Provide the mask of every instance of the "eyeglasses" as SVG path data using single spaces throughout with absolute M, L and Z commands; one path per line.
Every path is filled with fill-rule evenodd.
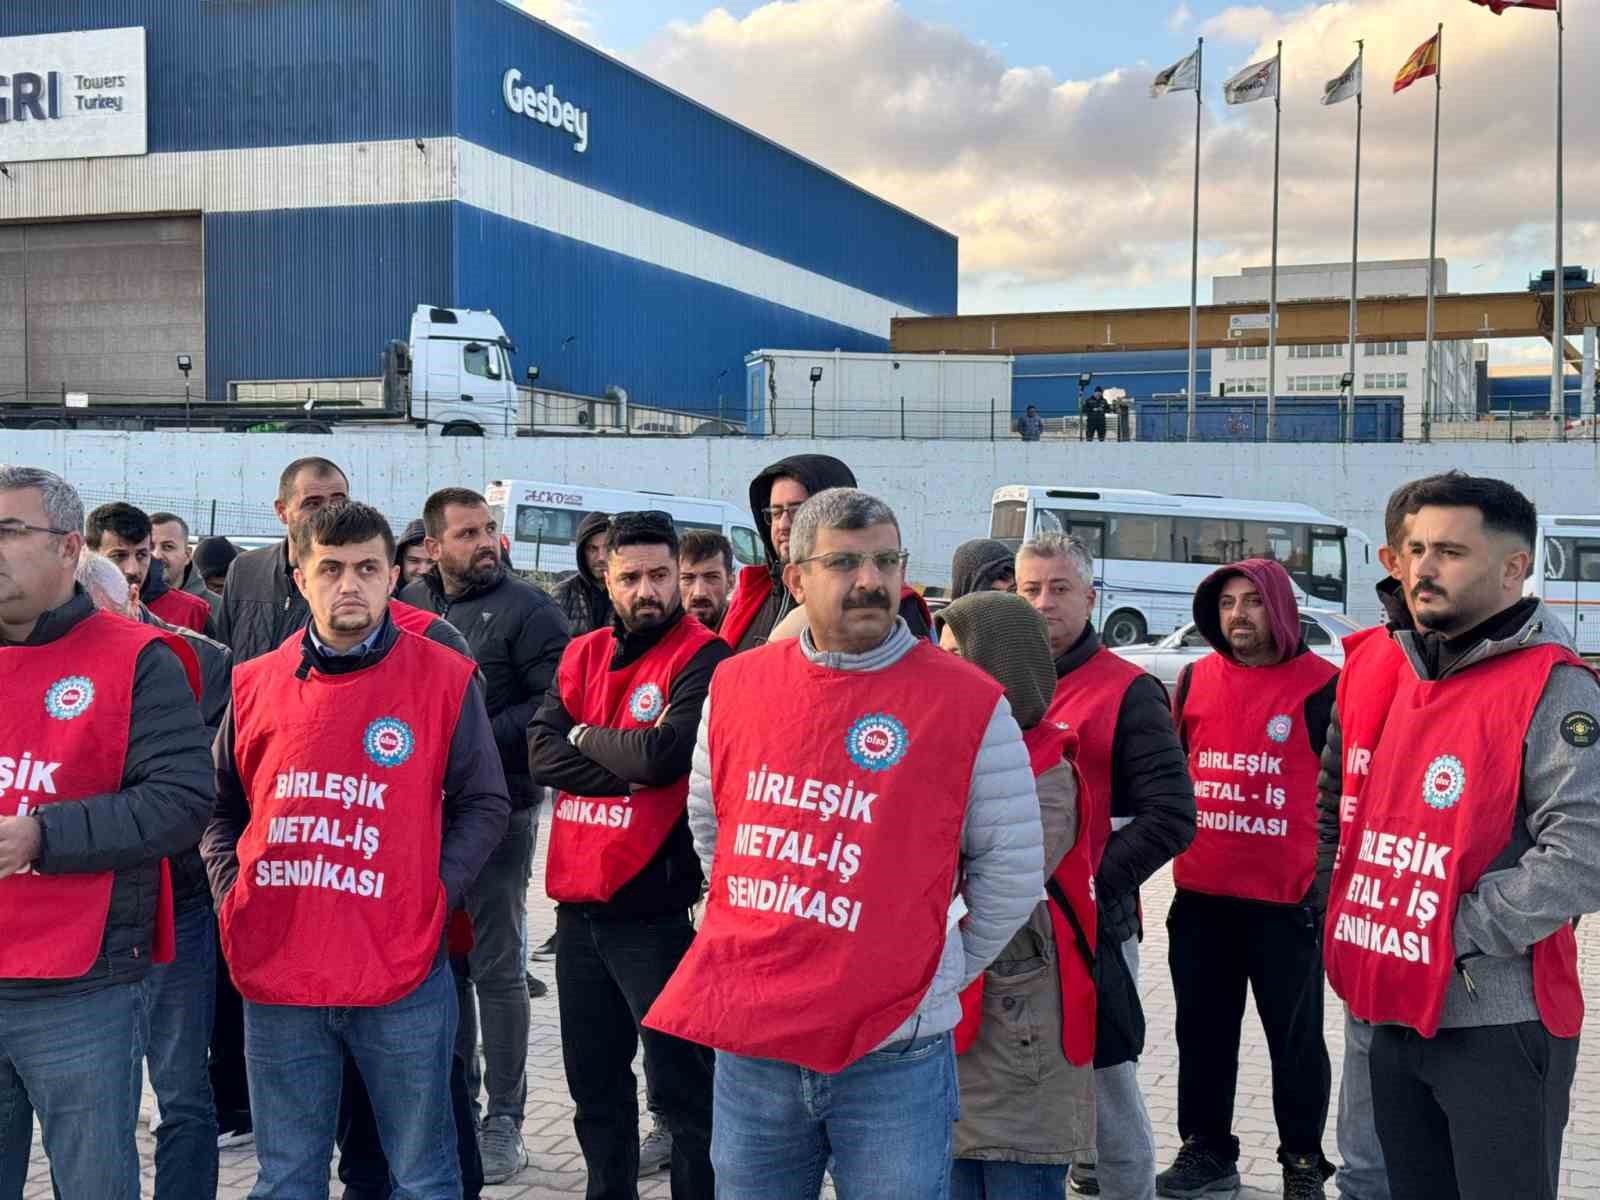
M 835 552 L 818 555 L 798 560 L 791 565 L 799 566 L 814 562 L 819 563 L 824 570 L 841 575 L 855 575 L 869 560 L 881 574 L 890 574 L 904 569 L 909 559 L 909 551 L 902 549 L 870 553 L 852 552 Z
M 782 517 L 793 519 L 805 502 L 798 502 L 789 504 L 766 507 L 760 510 L 769 523 L 774 523 Z
M 16 521 L 5 521 L 0 523 L 0 541 L 8 541 L 17 540 L 29 533 L 38 533 L 56 536 L 64 536 L 72 531 L 57 528 L 34 525 Z

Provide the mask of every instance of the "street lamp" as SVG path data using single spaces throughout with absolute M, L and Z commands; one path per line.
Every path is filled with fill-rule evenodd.
M 811 388 L 811 438 L 815 440 L 816 432 L 816 416 L 815 397 L 817 387 L 823 376 L 823 367 L 815 366 L 810 369 L 809 376 Z
M 176 359 L 176 365 L 185 378 L 185 430 L 190 432 L 191 426 L 191 393 L 190 374 L 193 364 L 191 356 L 187 354 L 177 354 Z
M 1080 435 L 1082 439 L 1087 440 L 1087 427 L 1083 413 L 1083 402 L 1085 390 L 1093 380 L 1093 373 L 1088 371 L 1081 371 L 1078 377 L 1078 388 Z

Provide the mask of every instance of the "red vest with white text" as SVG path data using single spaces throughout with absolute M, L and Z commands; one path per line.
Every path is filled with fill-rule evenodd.
M 1441 681 L 1422 681 L 1409 669 L 1403 673 L 1347 839 L 1347 849 L 1333 875 L 1324 958 L 1330 984 L 1361 1021 L 1404 1025 L 1429 1038 L 1436 1033 L 1455 966 L 1454 928 L 1457 905 L 1509 844 L 1513 821 L 1519 821 L 1524 737 L 1554 666 L 1579 661 L 1564 647 L 1542 645 L 1492 658 Z M 1532 949 L 1535 996 L 1544 1026 L 1556 1037 L 1575 1037 L 1581 1028 L 1583 1008 L 1573 928 L 1569 922 Z
M 35 646 L 14 645 L 0 648 L 0 670 L 6 701 L 0 708 L 0 817 L 23 815 L 51 804 L 119 792 L 126 758 L 137 658 L 152 641 L 179 642 L 153 628 L 106 612 L 95 612 L 55 641 Z M 94 967 L 103 945 L 114 882 L 114 871 L 44 875 L 30 869 L 0 880 L 0 979 L 76 979 Z M 152 946 L 153 961 L 170 961 L 172 908 L 169 872 L 163 862 Z
M 653 859 L 684 814 L 688 783 L 686 776 L 664 786 L 640 788 L 630 795 L 593 797 L 560 792 L 552 818 L 546 872 L 546 893 L 557 902 L 606 902 Z M 697 653 L 717 635 L 685 613 L 653 647 L 631 664 L 616 671 L 609 668 L 617 643 L 610 627 L 571 640 L 564 651 L 557 675 L 562 704 L 576 722 L 624 732 L 654 727 L 665 711 L 674 681 Z
M 1305 703 L 1338 672 L 1328 661 L 1309 651 L 1278 665 L 1248 668 L 1214 651 L 1194 664 L 1181 713 L 1175 714 L 1188 752 L 1197 812 L 1195 839 L 1173 862 L 1174 885 L 1190 891 L 1282 904 L 1297 904 L 1305 897 L 1315 874 L 1317 843 L 1317 779 L 1319 759 L 1305 727 Z
M 427 974 L 440 948 L 447 906 L 439 876 L 443 784 L 450 746 L 474 668 L 466 657 L 403 630 L 381 663 L 346 674 L 297 676 L 302 662 L 301 634 L 234 670 L 234 759 L 252 814 L 238 845 L 239 877 L 219 912 L 222 946 L 240 995 L 255 1002 L 307 1006 L 379 1006 L 410 994 Z
M 1337 686 L 1336 701 L 1341 740 L 1341 781 L 1339 841 L 1339 857 L 1343 855 L 1346 838 L 1353 825 L 1358 801 L 1369 774 L 1372 759 L 1394 700 L 1395 691 L 1402 673 L 1410 671 L 1404 652 L 1386 626 L 1361 630 L 1342 639 L 1345 655 Z
M 1075 763 L 1084 778 L 1097 810 L 1094 823 L 1088 827 L 1088 849 L 1094 869 L 1098 870 L 1111 831 L 1112 783 L 1112 756 L 1118 717 L 1127 689 L 1145 672 L 1102 646 L 1099 650 L 1080 666 L 1059 678 L 1045 720 L 1066 723 L 1078 735 L 1079 747 Z
M 156 616 L 169 623 L 203 633 L 211 611 L 209 603 L 203 598 L 171 587 L 146 605 Z
M 1097 913 L 1087 831 L 1096 819 L 1095 801 L 1074 761 L 1078 745 L 1077 734 L 1063 724 L 1043 719 L 1024 734 L 1036 780 L 1065 761 L 1076 779 L 1077 829 L 1074 843 L 1052 874 L 1046 903 L 1051 922 L 1062 1005 L 1062 1044 L 1066 1060 L 1078 1066 L 1092 1065 L 1096 1039 L 1097 997 L 1094 967 L 1097 933 Z M 985 971 L 961 993 L 962 1019 L 955 1032 L 956 1053 L 965 1054 L 977 1040 L 982 1017 Z M 1064 896 L 1071 916 L 1060 907 Z
M 989 675 L 923 641 L 881 672 L 841 672 L 807 661 L 797 640 L 756 649 L 722 663 L 714 676 L 708 736 L 718 836 L 705 918 L 693 944 L 644 1021 L 651 1028 L 738 1055 L 774 1059 L 823 1072 L 837 1072 L 876 1048 L 914 1012 L 933 980 L 945 943 L 973 767 L 1002 689 Z

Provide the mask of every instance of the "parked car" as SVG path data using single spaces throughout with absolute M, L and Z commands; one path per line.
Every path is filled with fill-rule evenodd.
M 1113 652 L 1135 663 L 1161 680 L 1170 690 L 1174 688 L 1183 667 L 1200 659 L 1213 649 L 1192 621 L 1154 644 L 1113 648 Z M 1343 666 L 1344 652 L 1341 639 L 1363 627 L 1344 612 L 1313 608 L 1301 608 L 1300 613 L 1301 634 L 1308 647 L 1337 666 Z

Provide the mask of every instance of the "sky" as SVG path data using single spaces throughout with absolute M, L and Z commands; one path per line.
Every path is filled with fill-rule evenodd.
M 1349 261 L 1355 105 L 1321 106 L 1322 85 L 1350 64 L 1358 37 L 1367 41 L 1361 230 L 1363 259 L 1426 257 L 1434 90 L 1429 80 L 1395 96 L 1391 79 L 1413 49 L 1445 21 L 1438 245 L 1454 291 L 1516 290 L 1553 263 L 1555 26 L 1552 13 L 1512 11 L 1499 17 L 1466 0 L 1341 0 L 1240 5 L 1198 0 L 779 0 L 710 5 L 692 0 L 519 0 L 525 8 L 960 237 L 960 311 L 969 313 L 1180 304 L 1188 301 L 1195 126 L 1192 92 L 1149 98 L 1150 78 L 1206 38 L 1201 147 L 1200 292 L 1207 301 L 1210 277 L 1269 261 L 1274 106 L 1223 104 L 1221 80 L 1284 43 L 1280 262 Z M 1600 5 L 1585 4 L 1567 19 L 1565 262 L 1589 265 L 1600 259 L 1600 75 L 1585 67 L 1600 57 Z M 1549 362 L 1549 344 L 1497 343 L 1496 362 Z

